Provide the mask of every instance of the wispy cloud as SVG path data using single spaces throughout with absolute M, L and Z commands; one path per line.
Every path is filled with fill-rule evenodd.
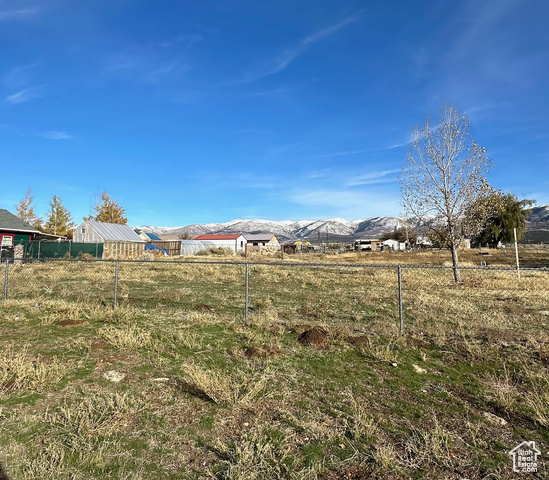
M 357 155 L 365 153 L 370 153 L 374 150 L 370 149 L 369 149 L 364 150 L 342 151 L 337 152 L 333 152 L 325 154 L 318 155 L 313 158 L 327 158 L 345 156 Z
M 373 171 L 363 175 L 357 176 L 347 181 L 344 186 L 352 186 L 367 185 L 381 183 L 393 182 L 397 181 L 397 178 L 390 175 L 400 172 L 400 169 L 388 169 L 390 170 Z
M 165 58 L 167 55 L 156 55 L 154 51 L 137 50 L 134 51 L 115 55 L 110 59 L 106 68 L 107 73 L 119 76 L 129 76 L 132 80 L 136 80 L 143 83 L 157 83 L 171 77 L 177 78 L 190 70 L 190 64 L 180 56 L 173 58 Z
M 33 8 L 14 9 L 10 9 L 0 10 L 0 21 L 5 21 L 9 20 L 20 19 L 33 16 L 40 13 L 43 10 L 37 7 L 31 7 Z
M 310 35 L 266 62 L 258 68 L 253 70 L 246 75 L 244 82 L 251 82 L 277 73 L 287 68 L 290 64 L 307 51 L 310 47 L 340 30 L 356 20 L 357 16 L 352 16 L 344 19 L 331 26 L 316 32 Z
M 182 44 L 184 50 L 186 50 L 193 44 L 197 42 L 202 40 L 203 36 L 199 34 L 189 34 L 187 35 L 182 35 L 167 41 L 161 42 L 155 45 L 164 48 L 169 48 L 177 46 L 181 47 Z
M 66 132 L 64 131 L 48 131 L 41 134 L 39 135 L 45 138 L 53 140 L 65 140 L 73 138 L 73 137 Z
M 22 88 L 29 84 L 29 77 L 32 77 L 32 70 L 39 66 L 40 62 L 39 61 L 28 64 L 20 65 L 13 68 L 5 74 L 2 78 L 2 83 L 7 89 L 11 89 L 13 90 Z
M 327 153 L 316 155 L 312 158 L 328 158 L 335 157 L 350 156 L 382 152 L 386 150 L 390 150 L 403 147 L 407 145 L 407 143 L 397 143 L 387 146 L 383 146 L 372 148 L 356 150 L 352 150 L 346 151 L 346 150 Z
M 42 87 L 33 87 L 31 88 L 27 88 L 6 97 L 6 102 L 13 104 L 18 104 L 27 102 L 42 96 L 41 89 L 42 91 Z
M 397 216 L 400 210 L 399 197 L 391 193 L 374 192 L 355 192 L 347 190 L 336 189 L 328 189 L 319 189 L 299 190 L 289 197 L 291 201 L 296 204 L 311 207 L 320 207 L 322 211 L 335 213 L 338 216 L 349 219 L 358 218 L 367 218 L 371 216 L 377 216 L 381 211 L 386 215 L 392 215 Z

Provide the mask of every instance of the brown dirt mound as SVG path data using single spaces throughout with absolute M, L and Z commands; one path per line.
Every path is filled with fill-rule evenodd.
M 298 338 L 298 342 L 304 345 L 313 345 L 318 346 L 326 344 L 328 341 L 328 332 L 319 327 L 313 327 L 312 329 L 304 331 Z
M 283 352 L 277 349 L 273 348 L 267 348 L 249 347 L 244 350 L 244 355 L 249 358 L 268 357 L 282 354 Z
M 69 327 L 87 325 L 88 323 L 87 321 L 77 320 L 72 320 L 68 319 L 66 320 L 62 320 L 58 322 L 57 323 L 58 326 L 63 327 Z

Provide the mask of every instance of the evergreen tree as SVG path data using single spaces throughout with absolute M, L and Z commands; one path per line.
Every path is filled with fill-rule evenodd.
M 84 218 L 84 220 L 91 220 L 108 223 L 123 224 L 127 224 L 128 220 L 125 213 L 125 209 L 120 206 L 117 202 L 110 198 L 110 196 L 105 190 L 101 196 L 100 202 L 93 208 L 96 213 Z
M 43 232 L 63 236 L 70 238 L 72 238 L 73 231 L 75 226 L 72 220 L 72 216 L 62 203 L 62 199 L 54 195 L 50 203 L 50 209 L 46 216 L 46 221 L 44 225 Z

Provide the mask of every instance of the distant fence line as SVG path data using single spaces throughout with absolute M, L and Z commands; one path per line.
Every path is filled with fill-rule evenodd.
M 519 277 L 515 267 L 460 267 L 462 283 L 454 284 L 452 266 L 418 265 L 384 265 L 374 264 L 213 261 L 72 260 L 59 258 L 50 260 L 17 259 L 0 263 L 0 283 L 3 279 L 3 298 L 39 302 L 62 300 L 84 305 L 100 305 L 115 309 L 122 305 L 151 309 L 170 307 L 182 311 L 203 310 L 232 315 L 245 321 L 268 313 L 282 319 L 291 317 L 316 322 L 341 321 L 362 323 L 381 317 L 393 320 L 400 331 L 404 331 L 405 326 L 425 318 L 431 318 L 437 321 L 457 315 L 468 304 L 468 315 L 475 311 L 481 321 L 492 322 L 494 317 L 506 318 L 510 326 L 527 316 L 535 316 L 539 324 L 549 319 L 549 268 L 523 268 Z

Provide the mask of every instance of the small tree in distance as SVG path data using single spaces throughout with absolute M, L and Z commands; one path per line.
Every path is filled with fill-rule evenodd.
M 62 203 L 62 199 L 54 195 L 50 203 L 50 209 L 46 216 L 46 221 L 43 228 L 43 232 L 55 235 L 64 236 L 68 238 L 72 238 L 74 227 L 75 226 L 72 220 L 72 216 Z
M 485 149 L 472 140 L 468 118 L 459 114 L 454 107 L 445 105 L 437 127 L 433 128 L 428 117 L 424 127 L 416 126 L 411 133 L 411 139 L 406 151 L 406 156 L 400 179 L 403 205 L 407 213 L 419 220 L 420 223 L 435 233 L 451 251 L 455 282 L 460 282 L 458 248 L 466 233 L 482 227 L 479 220 L 473 222 L 468 214 L 483 190 L 484 176 L 492 165 L 491 161 L 486 157 Z
M 93 209 L 96 213 L 84 218 L 84 221 L 91 220 L 108 223 L 123 224 L 127 224 L 128 220 L 125 213 L 125 209 L 118 204 L 115 200 L 111 199 L 109 194 L 105 191 L 101 194 L 101 199 Z
M 15 207 L 18 217 L 29 224 L 38 229 L 42 229 L 42 222 L 40 218 L 35 214 L 35 208 L 33 204 L 33 196 L 30 188 L 28 188 L 25 196 Z

